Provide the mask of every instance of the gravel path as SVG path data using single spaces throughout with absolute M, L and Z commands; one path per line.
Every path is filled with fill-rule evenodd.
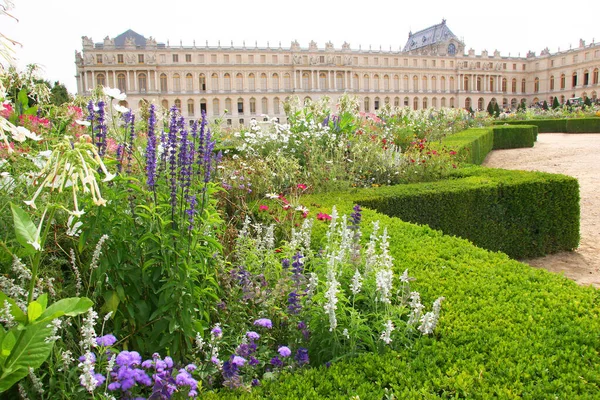
M 572 176 L 578 179 L 580 186 L 581 204 L 581 239 L 579 248 L 572 252 L 565 252 L 534 259 L 521 260 L 535 267 L 544 268 L 552 272 L 561 273 L 582 285 L 592 285 L 600 288 L 600 134 L 575 134 L 545 133 L 538 135 L 538 140 L 533 148 L 502 150 L 491 151 L 482 165 L 490 167 L 559 173 Z

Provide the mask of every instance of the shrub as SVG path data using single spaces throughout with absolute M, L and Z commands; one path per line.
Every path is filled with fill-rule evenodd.
M 600 118 L 580 118 L 576 119 L 570 119 L 566 120 L 566 128 L 565 132 L 572 133 L 600 133 Z
M 481 164 L 489 152 L 492 150 L 494 141 L 492 128 L 472 128 L 447 137 L 442 140 L 442 145 L 457 152 L 460 160 L 472 164 Z
M 538 127 L 540 133 L 562 133 L 567 132 L 566 123 L 567 119 L 535 119 L 531 120 L 506 120 L 498 121 L 494 122 L 494 125 L 534 125 Z
M 494 136 L 493 149 L 506 149 L 528 147 L 533 147 L 538 127 L 532 125 L 508 126 L 493 126 L 493 133 Z

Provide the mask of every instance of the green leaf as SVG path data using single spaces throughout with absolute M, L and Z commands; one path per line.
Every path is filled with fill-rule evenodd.
M 105 292 L 104 297 L 105 302 L 101 309 L 105 314 L 112 312 L 114 317 L 114 315 L 118 308 L 120 301 L 118 294 L 114 291 L 109 291 Z
M 37 229 L 28 214 L 23 210 L 12 203 L 10 205 L 12 210 L 15 233 L 18 242 L 25 248 L 35 248 L 33 243 L 38 243 L 39 238 Z
M 16 343 L 16 339 L 13 329 L 3 336 L 0 346 L 0 360 L 2 360 L 2 365 L 5 359 L 9 356 Z
M 46 338 L 51 335 L 52 329 L 43 324 L 34 324 L 28 326 L 21 333 L 10 355 L 7 359 L 0 377 L 0 392 L 5 391 L 21 379 L 27 374 L 30 367 L 36 369 L 47 359 L 52 349 L 54 343 L 45 341 Z
M 8 301 L 11 307 L 10 308 L 11 313 L 17 322 L 24 324 L 28 323 L 27 322 L 27 317 L 23 311 L 17 306 L 15 301 L 12 299 L 8 297 L 2 292 L 0 292 L 0 307 L 3 307 L 5 301 Z
M 40 318 L 43 319 L 49 318 L 53 319 L 59 317 L 63 315 L 71 316 L 75 316 L 83 313 L 89 310 L 89 308 L 94 304 L 91 300 L 85 297 L 79 298 L 76 297 L 72 298 L 68 298 L 60 300 L 47 308 L 42 314 Z
M 37 298 L 37 302 L 39 302 L 40 303 L 42 307 L 42 311 L 44 311 L 47 307 L 48 298 L 48 294 L 46 293 L 44 293 Z
M 29 101 L 28 94 L 26 89 L 21 89 L 18 94 L 18 100 L 23 110 L 29 107 Z
M 31 107 L 28 107 L 23 113 L 23 114 L 28 115 L 36 115 L 37 111 L 37 107 L 35 106 Z
M 33 301 L 28 305 L 27 312 L 28 321 L 30 324 L 37 320 L 42 313 L 43 312 L 43 308 L 41 304 L 37 301 Z

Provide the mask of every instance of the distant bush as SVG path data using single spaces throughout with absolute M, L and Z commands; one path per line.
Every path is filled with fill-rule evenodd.
M 507 125 L 509 126 L 494 126 L 493 129 L 494 138 L 493 149 L 505 149 L 529 147 L 533 147 L 534 143 L 537 138 L 538 127 L 534 125 L 527 125 L 513 126 Z

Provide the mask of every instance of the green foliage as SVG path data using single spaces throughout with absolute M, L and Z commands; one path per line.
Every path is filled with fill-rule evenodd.
M 493 126 L 494 141 L 493 148 L 496 149 L 505 149 L 529 147 L 533 147 L 534 145 L 537 128 L 536 126 L 528 125 L 530 126 L 525 125 L 513 126 L 508 125 L 506 126 Z
M 591 107 L 592 105 L 590 98 L 586 96 L 584 101 L 584 105 L 587 107 Z
M 50 91 L 50 103 L 56 106 L 59 106 L 71 101 L 71 97 L 65 85 L 60 83 L 61 82 L 55 81 L 54 85 Z
M 560 104 L 557 97 L 555 96 L 553 100 L 552 109 L 556 110 L 557 109 L 560 107 Z
M 494 114 L 493 114 L 495 118 L 499 117 L 500 113 L 500 109 L 498 104 L 496 101 L 494 104 Z
M 546 100 L 544 100 L 543 103 L 542 107 L 544 111 L 545 109 L 546 111 L 550 109 L 549 108 L 548 104 Z
M 534 125 L 538 127 L 540 133 L 596 133 L 600 132 L 600 118 L 566 118 L 562 119 L 542 119 L 520 120 L 509 120 L 495 121 L 493 125 Z
M 472 164 L 481 164 L 487 155 L 493 148 L 494 138 L 492 129 L 488 128 L 473 128 L 448 136 L 442 140 L 442 145 L 458 153 L 458 159 L 464 162 Z
M 600 133 L 600 118 L 579 118 L 575 119 L 566 119 L 566 133 Z

